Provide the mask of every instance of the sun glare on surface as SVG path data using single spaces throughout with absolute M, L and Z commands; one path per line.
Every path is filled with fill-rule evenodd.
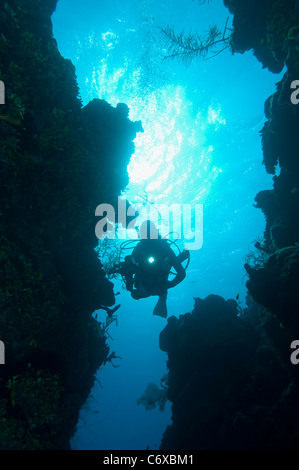
M 122 66 L 114 67 L 109 63 L 109 53 L 93 69 L 91 78 L 87 79 L 91 94 L 107 101 L 114 107 L 119 102 L 125 102 L 130 107 L 130 119 L 134 121 L 141 121 L 145 133 L 140 133 L 135 140 L 135 152 L 128 166 L 128 173 L 130 182 L 125 192 L 127 197 L 131 202 L 135 202 L 141 194 L 153 203 L 204 203 L 210 194 L 213 184 L 221 171 L 214 163 L 214 148 L 207 138 L 207 134 L 212 128 L 216 131 L 222 126 L 227 125 L 220 105 L 211 103 L 206 109 L 194 104 L 188 96 L 185 88 L 182 84 L 171 83 L 151 89 L 144 89 L 140 81 L 142 70 L 133 66 L 125 55 L 122 61 Z M 99 38 L 107 52 L 113 48 L 113 42 L 118 42 L 118 37 L 112 31 L 108 31 Z

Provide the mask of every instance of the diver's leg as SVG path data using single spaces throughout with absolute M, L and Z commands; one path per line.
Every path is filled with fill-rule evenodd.
M 154 309 L 153 314 L 154 315 L 160 316 L 164 318 L 168 317 L 167 316 L 167 306 L 166 302 L 167 296 L 167 290 L 164 291 L 164 292 L 159 295 L 159 298 L 157 303 Z

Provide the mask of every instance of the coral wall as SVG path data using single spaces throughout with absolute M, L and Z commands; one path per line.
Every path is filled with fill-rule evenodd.
M 160 348 L 168 353 L 169 383 L 168 397 L 172 403 L 172 425 L 167 428 L 161 444 L 162 449 L 296 449 L 299 443 L 299 424 L 297 405 L 299 398 L 298 367 L 291 362 L 291 342 L 299 339 L 299 162 L 298 158 L 299 138 L 299 106 L 291 103 L 291 83 L 299 78 L 299 2 L 295 0 L 223 0 L 234 16 L 231 43 L 233 53 L 244 53 L 251 49 L 259 61 L 273 73 L 281 72 L 286 66 L 286 74 L 277 86 L 277 92 L 265 102 L 266 123 L 261 133 L 265 170 L 274 176 L 273 190 L 261 191 L 256 197 L 256 207 L 262 210 L 266 218 L 266 228 L 263 243 L 256 243 L 256 253 L 245 266 L 248 273 L 248 307 L 244 312 L 232 302 L 211 295 L 206 300 L 196 299 L 193 312 L 181 316 L 178 320 L 172 317 L 160 336 Z
M 277 0 L 273 2 L 245 2 L 229 1 L 225 2 L 234 14 L 233 49 L 239 53 L 252 48 L 257 58 L 272 72 L 279 72 L 285 67 L 286 71 L 282 80 L 278 83 L 276 93 L 265 102 L 265 113 L 267 120 L 261 132 L 265 168 L 268 173 L 273 174 L 274 189 L 260 192 L 256 197 L 256 207 L 262 210 L 266 218 L 265 242 L 257 247 L 260 251 L 266 253 L 264 265 L 257 267 L 245 265 L 249 275 L 248 288 L 249 292 L 256 301 L 265 307 L 269 317 L 267 326 L 279 325 L 282 330 L 274 342 L 279 349 L 279 342 L 293 340 L 299 338 L 299 297 L 298 293 L 299 277 L 299 169 L 298 151 L 299 145 L 299 107 L 290 100 L 294 90 L 290 85 L 299 78 L 299 2 L 295 0 Z M 243 28 L 248 17 L 252 19 L 252 26 L 255 30 L 255 36 L 251 37 L 250 33 Z M 297 380 L 297 371 L 293 370 L 295 380 Z
M 95 235 L 95 207 L 116 197 L 128 182 L 126 167 L 134 150 L 133 140 L 140 129 L 140 123 L 129 122 L 126 105 L 113 108 L 103 101 L 95 100 L 84 108 L 79 98 L 74 68 L 71 62 L 61 57 L 52 34 L 51 15 L 56 6 L 56 0 L 7 0 L 0 10 L 0 78 L 5 84 L 6 104 L 1 106 L 0 127 L 0 205 L 1 209 L 0 242 L 0 339 L 5 343 L 5 365 L 0 366 L 0 449 L 56 449 L 69 448 L 69 440 L 75 429 L 79 411 L 93 384 L 95 372 L 106 359 L 109 349 L 106 343 L 105 327 L 94 320 L 92 314 L 95 309 L 114 304 L 113 284 L 107 280 L 94 250 L 97 243 Z

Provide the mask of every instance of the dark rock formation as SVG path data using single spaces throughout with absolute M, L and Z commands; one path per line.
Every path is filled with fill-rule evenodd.
M 258 324 L 254 304 L 240 317 L 236 302 L 230 300 L 226 301 L 219 296 L 210 296 L 205 299 L 195 299 L 195 306 L 193 312 L 181 316 L 169 318 L 167 325 L 160 335 L 160 348 L 168 354 L 168 398 L 172 403 L 172 416 L 173 424 L 166 429 L 161 444 L 161 449 L 255 449 L 296 448 L 299 436 L 293 407 L 297 391 L 294 385 L 290 384 L 289 373 L 286 367 L 280 362 L 274 349 L 264 336 Z
M 298 315 L 299 309 L 299 245 L 287 247 L 276 251 L 269 259 L 263 268 L 256 270 L 251 268 L 247 265 L 245 266 L 249 274 L 250 278 L 247 284 L 249 291 L 254 292 L 255 300 L 266 307 L 282 324 L 290 329 L 294 332 L 297 332 L 299 327 L 299 319 Z
M 224 0 L 224 4 L 229 8 L 230 12 L 234 15 L 232 41 L 232 46 L 233 52 L 243 53 L 252 49 L 258 60 L 273 73 L 278 73 L 282 71 L 284 66 L 296 62 L 298 52 L 297 48 L 298 40 L 298 22 L 299 8 L 297 0 Z
M 272 255 L 265 265 L 256 269 L 247 268 L 249 275 L 248 289 L 253 298 L 267 309 L 268 313 L 279 320 L 288 331 L 288 335 L 294 339 L 299 335 L 299 325 L 298 321 L 299 307 L 296 289 L 298 279 L 299 206 L 299 162 L 297 157 L 299 145 L 299 106 L 291 103 L 291 83 L 299 78 L 299 3 L 295 0 L 281 0 L 261 2 L 228 1 L 225 2 L 234 14 L 234 25 L 233 42 L 234 50 L 238 52 L 253 49 L 255 54 L 265 67 L 274 72 L 281 71 L 285 65 L 287 70 L 283 78 L 277 86 L 277 92 L 266 101 L 265 113 L 268 120 L 261 132 L 265 167 L 267 172 L 274 175 L 274 185 L 272 190 L 260 192 L 256 197 L 256 206 L 264 212 L 266 219 L 265 241 L 261 249 Z M 250 30 L 242 29 L 249 17 L 252 21 L 252 28 L 255 28 L 255 35 L 251 37 Z M 278 166 L 280 172 L 275 172 Z
M 223 0 L 234 16 L 231 43 L 233 52 L 243 53 L 252 49 L 258 60 L 273 73 L 281 72 L 285 66 L 287 70 L 277 88 L 277 92 L 266 101 L 265 114 L 268 120 L 261 132 L 265 167 L 267 172 L 274 175 L 274 186 L 272 190 L 260 192 L 256 197 L 256 206 L 264 212 L 266 219 L 266 227 L 263 243 L 256 243 L 257 252 L 254 265 L 246 264 L 249 279 L 247 285 L 250 295 L 247 309 L 238 316 L 236 306 L 217 297 L 210 297 L 204 300 L 196 300 L 194 311 L 179 318 L 170 318 L 160 337 L 161 348 L 168 353 L 169 381 L 168 397 L 172 402 L 172 414 L 173 424 L 166 430 L 161 445 L 162 449 L 240 449 L 296 449 L 299 443 L 299 424 L 297 411 L 299 368 L 290 362 L 292 340 L 299 340 L 299 300 L 298 296 L 299 274 L 299 165 L 298 155 L 299 141 L 299 106 L 291 103 L 291 83 L 299 78 L 299 2 L 295 0 Z
M 0 131 L 0 205 L 1 209 L 0 246 L 1 311 L 0 338 L 5 344 L 6 364 L 0 367 L 0 449 L 54 449 L 69 448 L 69 440 L 75 429 L 79 411 L 93 384 L 95 372 L 108 356 L 109 349 L 106 343 L 105 328 L 93 319 L 92 312 L 101 306 L 112 306 L 115 302 L 112 283 L 107 280 L 94 250 L 97 243 L 95 235 L 95 207 L 116 197 L 127 183 L 127 166 L 134 149 L 133 140 L 140 129 L 140 123 L 130 123 L 124 104 L 115 108 L 97 99 L 83 109 L 79 99 L 74 67 L 69 61 L 62 58 L 52 35 L 51 15 L 56 6 L 56 0 L 10 0 L 4 2 L 0 14 L 0 79 L 6 84 L 6 104 L 1 106 Z
M 279 165 L 280 174 L 274 177 L 274 189 L 270 191 L 263 191 L 256 196 L 256 206 L 262 209 L 266 216 L 267 224 L 265 235 L 265 247 L 267 251 L 273 252 L 277 249 L 293 245 L 299 241 L 299 225 L 298 221 L 299 211 L 299 164 L 297 156 L 297 151 L 299 144 L 299 107 L 291 103 L 291 83 L 299 78 L 299 31 L 298 27 L 299 15 L 299 5 L 297 0 L 255 1 L 223 0 L 234 15 L 234 30 L 232 36 L 232 47 L 234 52 L 243 52 L 252 49 L 257 58 L 272 72 L 280 72 L 286 65 L 287 71 L 282 80 L 277 86 L 277 92 L 265 102 L 265 114 L 268 120 L 261 132 L 265 167 L 267 172 L 274 175 Z

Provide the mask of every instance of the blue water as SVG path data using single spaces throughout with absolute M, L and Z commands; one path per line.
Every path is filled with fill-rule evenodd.
M 220 0 L 200 5 L 200 1 L 182 0 L 112 0 L 108 2 L 60 0 L 53 18 L 54 33 L 61 55 L 72 60 L 75 66 L 83 104 L 94 98 L 103 98 L 114 106 L 119 102 L 126 102 L 130 108 L 130 119 L 142 121 L 145 132 L 137 137 L 135 154 L 128 167 L 130 182 L 125 195 L 133 203 L 143 194 L 153 203 L 204 203 L 203 248 L 193 252 L 186 280 L 169 293 L 168 302 L 169 315 L 179 315 L 192 310 L 194 297 L 205 297 L 210 294 L 218 294 L 226 298 L 235 298 L 239 294 L 241 305 L 246 297 L 244 259 L 254 241 L 263 234 L 265 223 L 262 213 L 253 207 L 254 197 L 258 191 L 272 187 L 272 179 L 264 170 L 259 132 L 264 124 L 264 102 L 275 90 L 275 84 L 280 78 L 263 69 L 251 52 L 241 55 L 225 51 L 215 58 L 204 62 L 196 61 L 188 68 L 178 61 L 164 60 L 159 27 L 169 24 L 177 30 L 206 32 L 211 23 L 223 27 L 229 13 Z M 169 402 L 163 412 L 156 410 L 148 411 L 136 403 L 150 381 L 158 384 L 166 371 L 166 355 L 159 350 L 158 339 L 166 320 L 151 315 L 156 299 L 134 300 L 116 283 L 115 293 L 120 289 L 118 319 L 109 329 L 111 350 L 122 358 L 114 361 L 115 368 L 109 363 L 99 371 L 95 386 L 82 411 L 72 445 L 74 449 L 133 449 L 158 448 L 164 429 L 172 421 Z M 102 322 L 106 315 L 101 311 L 97 316 Z

